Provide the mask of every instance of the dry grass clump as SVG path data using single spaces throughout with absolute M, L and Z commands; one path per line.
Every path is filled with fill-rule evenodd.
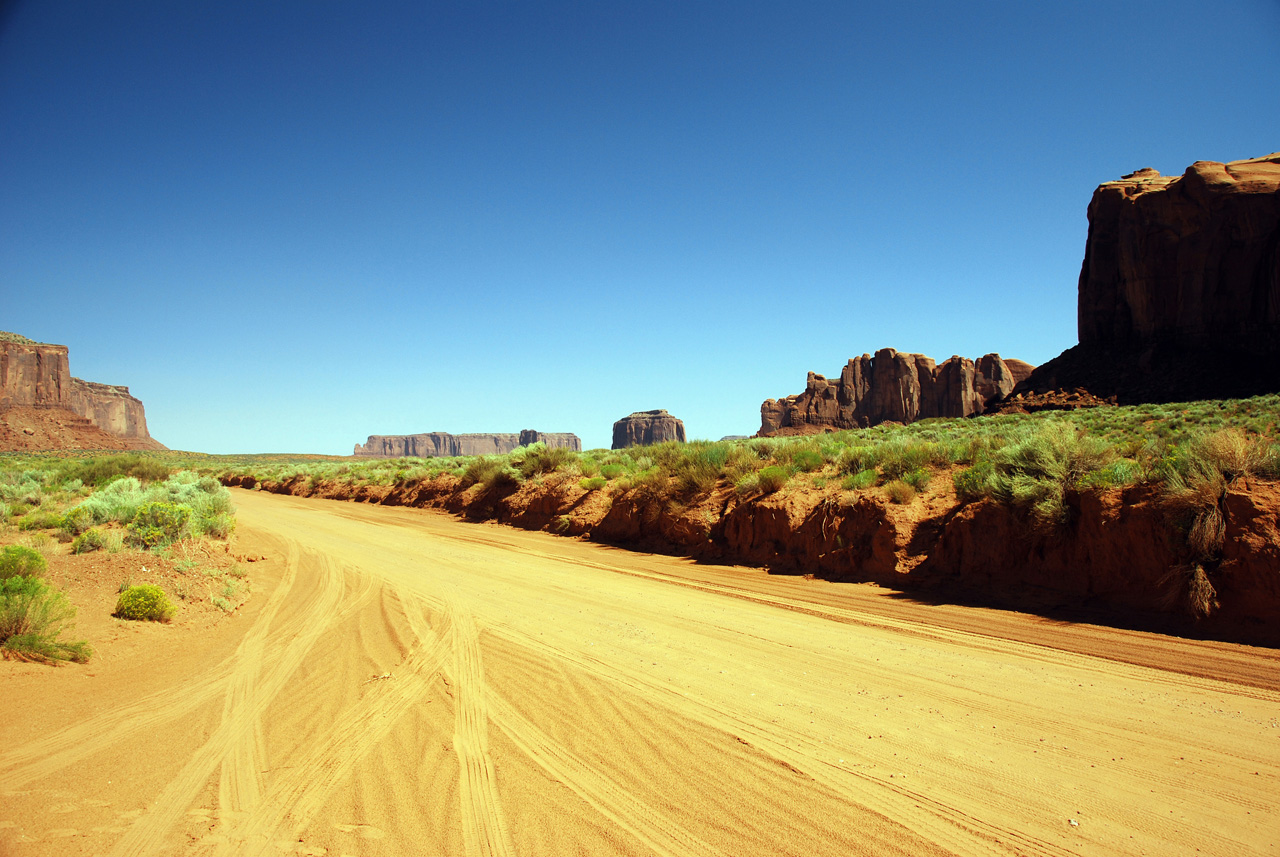
M 883 490 L 885 494 L 891 502 L 897 505 L 904 505 L 908 504 L 915 498 L 917 493 L 915 488 L 907 482 L 899 479 L 890 481 L 883 486 Z

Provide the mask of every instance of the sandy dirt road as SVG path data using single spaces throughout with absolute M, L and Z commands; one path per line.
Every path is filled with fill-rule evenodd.
M 241 544 L 269 557 L 254 567 L 260 586 L 250 606 L 196 651 L 157 641 L 111 681 L 78 686 L 71 668 L 58 671 L 57 692 L 0 701 L 0 853 L 7 855 L 321 854 L 998 855 L 1277 855 L 1280 846 L 1280 652 L 1058 623 L 1017 614 L 913 603 L 874 587 L 832 584 L 632 553 L 424 512 L 236 491 Z

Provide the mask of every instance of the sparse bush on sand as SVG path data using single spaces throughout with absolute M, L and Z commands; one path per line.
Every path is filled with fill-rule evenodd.
M 39 578 L 19 575 L 0 580 L 0 655 L 8 659 L 47 663 L 65 661 L 86 662 L 92 653 L 86 642 L 66 642 L 58 639 L 70 626 L 76 611 L 64 595 Z
M 123 619 L 166 622 L 170 621 L 175 611 L 175 607 L 160 587 L 153 584 L 130 585 L 120 594 L 114 615 Z

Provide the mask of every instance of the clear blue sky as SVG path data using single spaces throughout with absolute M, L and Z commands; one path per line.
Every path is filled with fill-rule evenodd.
M 1196 160 L 1236 160 L 1280 150 L 1280 3 L 1270 0 L 1191 2 L 575 2 L 44 2 L 6 6 L 0 29 L 0 328 L 69 347 L 73 375 L 128 386 L 145 403 L 152 434 L 173 448 L 212 452 L 346 452 L 372 432 L 575 431 L 588 447 L 609 446 L 612 421 L 634 410 L 668 408 L 695 438 L 755 432 L 762 399 L 802 391 L 807 370 L 836 375 L 847 358 L 888 346 L 936 358 L 997 352 L 1041 364 L 1076 342 L 1075 294 L 1093 188 L 1145 165 L 1176 174 Z

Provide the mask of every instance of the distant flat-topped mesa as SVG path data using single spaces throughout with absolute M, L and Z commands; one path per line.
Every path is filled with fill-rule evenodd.
M 61 425 L 66 430 L 45 435 L 28 430 L 26 436 L 46 440 L 21 448 L 84 448 L 165 449 L 149 435 L 142 401 L 130 395 L 127 387 L 95 383 L 69 376 L 68 347 L 36 342 L 16 334 L 0 332 L 0 410 L 15 418 L 15 411 L 44 410 L 64 413 L 69 419 L 59 418 L 55 412 L 38 419 L 29 415 L 22 420 Z M 85 420 L 102 432 L 76 432 Z M 110 447 L 113 438 L 119 442 Z
M 682 421 L 662 409 L 636 412 L 613 423 L 613 436 L 612 449 L 621 449 L 633 446 L 647 446 L 674 440 L 682 443 L 686 441 L 685 429 Z
M 849 360 L 837 381 L 809 372 L 805 392 L 778 400 L 768 399 L 761 405 L 761 436 L 868 427 L 887 421 L 906 423 L 933 417 L 965 417 L 984 412 L 988 405 L 1008 394 L 1018 382 L 1029 376 L 1034 367 L 1020 360 L 1004 360 L 997 354 L 988 354 L 975 361 L 955 355 L 938 366 L 933 359 L 918 354 L 900 353 L 890 348 L 877 351 L 874 357 L 866 354 Z
M 1149 167 L 1097 187 L 1088 208 L 1089 229 L 1078 294 L 1078 332 L 1081 345 L 1135 350 L 1154 345 L 1201 349 L 1224 348 L 1261 355 L 1280 353 L 1280 151 L 1260 158 L 1230 162 L 1197 161 L 1180 176 L 1165 177 Z
M 564 448 L 581 452 L 581 440 L 573 433 L 545 433 L 532 430 L 523 430 L 518 433 L 472 433 L 455 435 L 443 432 L 390 436 L 371 435 L 365 445 L 356 444 L 352 455 L 378 457 L 447 457 L 504 454 L 511 452 L 520 447 L 540 442 L 551 448 Z

